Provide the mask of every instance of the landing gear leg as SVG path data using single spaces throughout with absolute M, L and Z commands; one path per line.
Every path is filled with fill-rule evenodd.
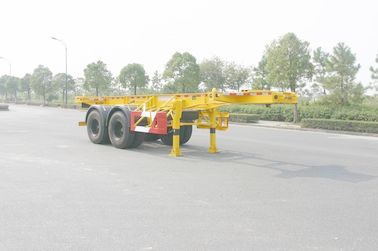
M 213 109 L 209 112 L 210 118 L 210 126 L 211 124 L 210 133 L 210 146 L 208 150 L 209 153 L 217 153 L 218 151 L 216 144 L 216 118 L 215 113 L 216 113 L 215 109 Z
M 171 151 L 170 156 L 177 157 L 182 156 L 180 148 L 180 121 L 182 113 L 182 105 L 181 101 L 175 101 L 173 109 L 173 118 L 172 122 L 173 136 L 172 150 Z

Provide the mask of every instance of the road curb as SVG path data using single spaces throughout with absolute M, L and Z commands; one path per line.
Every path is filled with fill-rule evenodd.
M 9 109 L 9 105 L 7 104 L 0 104 L 0 111 L 8 111 Z

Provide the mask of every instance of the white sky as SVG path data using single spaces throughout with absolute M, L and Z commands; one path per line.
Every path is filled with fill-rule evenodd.
M 375 57 L 378 53 L 378 0 L 272 0 L 250 1 L 234 0 L 230 1 L 192 0 L 181 1 L 177 0 L 128 0 L 86 1 L 0 0 L 0 55 L 12 61 L 12 74 L 21 77 L 27 72 L 31 73 L 40 63 L 47 66 L 55 73 L 64 72 L 64 50 L 62 45 L 49 37 L 54 36 L 65 40 L 68 45 L 68 73 L 76 77 L 83 76 L 83 69 L 92 61 L 103 60 L 114 75 L 118 75 L 121 68 L 129 63 L 142 63 L 151 76 L 154 70 L 162 71 L 165 64 L 176 51 L 192 53 L 199 61 L 216 55 L 226 60 L 232 60 L 243 65 L 256 65 L 261 57 L 266 44 L 288 32 L 295 32 L 300 39 L 309 41 L 312 49 L 320 46 L 329 51 L 341 40 L 351 47 L 362 67 L 357 78 L 366 85 L 370 80 L 369 67 L 374 64 Z M 4 60 L 0 60 L 0 75 L 8 74 L 8 63 Z

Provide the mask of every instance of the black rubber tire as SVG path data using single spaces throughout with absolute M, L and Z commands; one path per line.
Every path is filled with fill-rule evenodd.
M 156 141 L 161 137 L 157 134 L 154 134 L 146 133 L 145 132 L 144 141 L 151 142 Z
M 132 148 L 136 148 L 138 147 L 144 142 L 145 138 L 145 133 L 139 132 L 132 132 L 135 133 L 134 141 L 131 147 Z
M 129 114 L 125 115 L 125 113 L 121 111 L 115 111 L 117 112 L 113 113 L 109 121 L 108 128 L 109 137 L 111 142 L 114 147 L 122 149 L 128 148 L 132 148 L 134 142 L 135 134 L 135 133 L 130 131 L 130 118 Z
M 180 128 L 185 128 L 182 134 L 183 134 L 182 136 L 180 132 L 180 145 L 183 145 L 187 143 L 190 139 L 192 135 L 192 131 L 193 131 L 192 125 L 185 125 L 187 126 L 183 126 Z
M 190 140 L 192 133 L 192 125 L 186 125 L 180 127 L 180 145 L 182 145 L 186 143 Z M 170 147 L 173 143 L 173 131 L 171 128 L 166 135 L 161 135 L 160 138 L 163 144 L 166 145 L 170 145 Z
M 87 130 L 88 136 L 92 143 L 99 144 L 105 144 L 109 142 L 109 138 L 107 129 L 105 125 L 105 122 L 99 111 L 95 110 L 92 110 L 88 116 L 87 119 Z
M 160 135 L 160 138 L 162 142 L 164 145 L 168 145 L 172 146 L 173 142 L 173 129 L 168 128 L 168 133 L 163 135 Z

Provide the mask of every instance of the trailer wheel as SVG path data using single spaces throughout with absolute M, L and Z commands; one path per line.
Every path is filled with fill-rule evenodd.
M 182 145 L 188 142 L 191 137 L 192 133 L 192 125 L 186 125 L 180 127 L 180 145 Z M 160 138 L 163 144 L 166 145 L 170 145 L 170 147 L 173 143 L 173 130 L 171 130 L 165 135 L 161 135 Z
M 184 129 L 182 134 L 183 134 L 182 136 L 180 132 L 180 144 L 182 145 L 188 142 L 190 139 L 192 135 L 192 131 L 193 131 L 192 125 L 185 125 L 187 126 L 183 126 L 182 129 Z
M 144 141 L 150 142 L 158 140 L 160 138 L 158 134 L 145 133 Z
M 106 129 L 105 123 L 100 113 L 96 110 L 92 110 L 88 116 L 87 119 L 87 130 L 88 136 L 92 143 L 98 144 L 102 144 L 110 142 L 109 141 L 108 133 Z
M 162 142 L 164 145 L 168 145 L 172 146 L 173 142 L 173 129 L 169 129 L 171 130 L 168 130 L 167 134 L 163 135 L 160 135 L 160 138 Z
M 140 146 L 144 141 L 145 139 L 145 133 L 139 132 L 133 132 L 131 133 L 135 133 L 134 141 L 131 147 L 132 148 L 136 148 Z
M 134 141 L 135 135 L 134 133 L 130 131 L 130 118 L 120 111 L 115 111 L 112 115 L 109 121 L 108 130 L 110 140 L 113 146 L 123 149 L 126 148 L 132 148 Z

